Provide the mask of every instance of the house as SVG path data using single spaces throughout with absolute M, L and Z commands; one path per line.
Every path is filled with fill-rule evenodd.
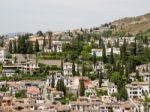
M 18 91 L 26 89 L 24 88 L 24 84 L 20 81 L 16 82 L 9 82 L 11 81 L 7 82 L 8 88 L 9 88 L 9 92 L 11 95 L 15 95 Z
M 64 76 L 72 76 L 72 63 L 68 62 L 64 62 L 66 63 L 63 63 L 63 72 Z
M 143 98 L 144 96 L 144 94 L 148 94 L 148 96 L 150 92 L 149 88 L 150 90 L 149 86 L 150 86 L 149 82 L 132 82 L 131 84 L 127 84 L 126 87 L 128 95 L 128 98 L 133 98 L 134 99 L 139 98 Z
M 54 52 L 62 52 L 62 41 L 52 41 L 51 51 Z
M 37 62 L 33 61 L 27 61 L 27 62 L 22 64 L 22 70 L 25 72 L 30 72 L 31 73 L 39 69 L 39 66 Z
M 144 112 L 144 110 L 143 105 L 141 101 L 137 101 L 133 100 L 132 101 L 128 101 L 122 102 L 120 106 L 121 112 L 138 112 L 136 111 L 140 112 Z
M 1 82 L 0 83 L 0 88 L 6 88 L 7 86 L 7 82 L 5 81 Z
M 21 66 L 13 65 L 4 65 L 2 68 L 2 73 L 4 76 L 11 77 L 14 73 L 15 75 L 15 73 L 17 69 L 21 69 Z
M 150 81 L 150 73 L 148 72 L 139 72 L 139 75 L 143 81 Z M 136 77 L 136 73 L 135 72 L 130 74 L 129 75 L 129 79 L 132 81 L 137 81 Z
M 91 52 L 92 56 L 94 53 L 94 51 L 97 57 L 101 57 L 103 54 L 103 50 L 101 49 L 92 49 L 92 54 Z M 115 54 L 119 55 L 120 53 L 120 49 L 118 48 L 113 47 L 113 54 Z M 106 54 L 108 57 L 111 53 L 111 48 L 106 48 Z
M 97 57 L 101 57 L 102 55 L 102 49 L 92 49 L 92 56 L 94 53 L 94 51 Z
M 64 97 L 64 93 L 61 91 L 51 91 L 50 96 L 51 101 L 54 102 L 59 100 Z
M 57 85 L 57 81 L 63 78 L 65 83 L 66 85 L 66 79 L 64 79 L 64 77 L 63 77 L 61 72 L 56 71 L 51 73 L 49 73 L 51 74 L 47 77 L 46 82 L 47 85 L 51 86 L 52 80 L 52 75 L 54 75 L 54 80 L 55 78 L 54 82 L 55 80 L 55 87 Z
M 93 67 L 92 65 L 94 71 L 100 70 L 101 69 L 103 73 L 104 71 L 104 63 L 100 61 L 99 61 L 94 65 L 93 63 Z
M 114 83 L 110 83 L 109 81 L 108 85 L 107 90 L 108 95 L 112 95 L 113 93 L 117 93 L 117 87 Z
M 6 51 L 6 49 L 4 48 L 0 48 L 0 63 L 3 63 L 5 59 Z
M 28 87 L 27 90 L 27 97 L 29 98 L 33 98 L 37 99 L 41 98 L 41 93 L 39 88 L 32 86 L 34 87 Z

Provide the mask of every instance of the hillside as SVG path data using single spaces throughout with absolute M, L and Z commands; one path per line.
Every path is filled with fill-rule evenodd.
M 114 32 L 121 31 L 125 31 L 126 33 L 134 35 L 142 31 L 142 32 L 146 31 L 150 29 L 150 13 L 140 16 L 134 17 L 128 17 L 118 20 L 115 21 L 110 24 L 116 27 L 114 28 L 116 29 L 113 29 Z

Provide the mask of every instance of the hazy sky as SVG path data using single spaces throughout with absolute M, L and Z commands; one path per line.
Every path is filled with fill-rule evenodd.
M 45 31 L 50 30 L 55 31 L 59 31 L 69 29 L 73 29 L 83 27 L 83 28 L 87 28 L 95 26 L 98 26 L 103 23 L 107 22 L 124 17 L 129 16 L 135 16 L 144 14 L 150 12 L 150 0 L 0 0 L 0 34 L 16 32 L 32 32 L 34 33 L 39 30 Z

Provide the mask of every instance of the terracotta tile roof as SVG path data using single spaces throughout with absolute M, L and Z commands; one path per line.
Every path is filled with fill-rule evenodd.
M 40 92 L 39 88 L 35 87 L 28 87 L 27 90 L 27 94 L 40 94 Z

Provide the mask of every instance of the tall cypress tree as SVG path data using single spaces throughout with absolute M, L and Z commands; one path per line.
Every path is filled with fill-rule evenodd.
M 83 61 L 82 66 L 82 76 L 85 76 L 85 66 Z
M 75 76 L 76 74 L 75 68 L 75 64 L 73 60 L 72 67 L 72 75 Z
M 80 96 L 84 96 L 85 90 L 84 79 L 82 79 L 84 78 L 80 79 Z
M 33 47 L 32 43 L 28 41 L 27 44 L 28 45 L 27 48 L 27 52 L 28 54 L 32 54 L 33 52 Z
M 58 80 L 57 83 L 56 89 L 59 91 L 63 91 L 65 96 L 66 96 L 66 88 L 64 82 L 64 80 L 62 78 Z
M 13 44 L 13 52 L 16 53 L 17 51 L 16 39 L 15 41 L 14 39 Z
M 96 53 L 94 51 L 92 59 L 94 66 L 95 67 L 97 61 L 96 58 Z
M 103 62 L 106 63 L 107 62 L 106 51 L 105 45 L 103 43 L 102 55 Z
M 111 51 L 110 58 L 110 63 L 113 64 L 114 62 L 114 58 L 113 51 L 113 47 L 111 47 Z
M 63 57 L 61 60 L 61 72 L 63 76 Z
M 9 52 L 12 53 L 12 41 L 10 39 L 9 44 Z
M 39 52 L 39 44 L 37 38 L 36 40 L 34 50 L 35 52 Z
M 99 87 L 101 87 L 102 83 L 103 75 L 102 77 L 103 73 L 102 75 L 102 69 L 98 70 L 97 74 L 99 78 Z
M 133 54 L 136 55 L 137 47 L 136 37 L 135 40 L 134 45 Z
M 55 81 L 54 74 L 52 74 L 52 76 L 51 87 L 54 88 L 55 86 Z
M 48 32 L 49 45 L 49 49 L 51 49 L 52 37 L 52 32 Z
M 46 45 L 46 39 L 44 35 L 43 42 L 43 51 Z

